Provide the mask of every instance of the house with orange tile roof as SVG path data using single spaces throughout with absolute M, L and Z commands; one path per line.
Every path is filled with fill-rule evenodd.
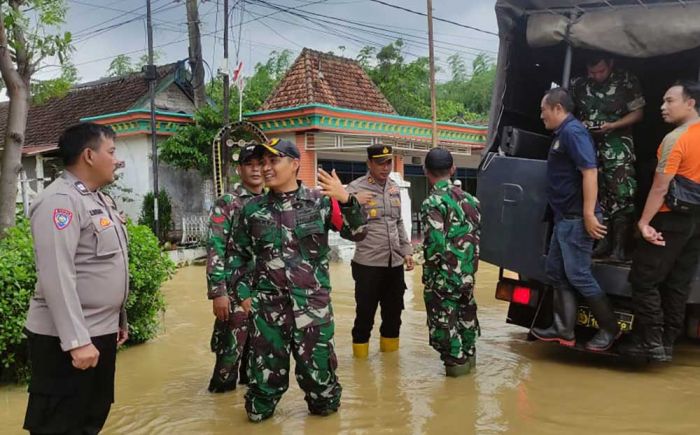
M 270 137 L 280 137 L 295 142 L 302 155 L 301 180 L 312 186 L 316 184 L 317 168 L 334 169 L 346 183 L 366 173 L 366 147 L 375 143 L 392 145 L 394 154 L 394 172 L 402 179 L 410 183 L 408 194 L 412 201 L 412 210 L 406 213 L 415 214 L 429 189 L 422 170 L 423 159 L 432 145 L 431 120 L 400 116 L 356 60 L 304 48 L 286 74 L 258 111 L 245 114 L 246 119 L 255 123 Z M 438 144 L 452 151 L 458 168 L 457 175 L 467 190 L 475 189 L 476 169 L 486 140 L 487 126 L 438 121 Z
M 25 184 L 31 197 L 42 191 L 45 185 L 56 177 L 62 166 L 57 152 L 59 135 L 65 128 L 80 122 L 89 121 L 111 126 L 116 132 L 117 157 L 126 162 L 126 170 L 120 171 L 119 186 L 131 191 L 125 195 L 133 201 L 118 201 L 127 214 L 134 219 L 138 219 L 144 194 L 152 191 L 153 175 L 151 156 L 150 104 L 147 81 L 143 73 L 139 72 L 118 77 L 106 78 L 73 86 L 66 95 L 51 99 L 39 105 L 33 103 L 30 107 L 23 151 L 23 168 L 26 179 L 31 180 Z M 191 86 L 187 80 L 183 62 L 157 67 L 156 98 L 156 140 L 161 141 L 174 134 L 179 126 L 192 122 L 194 106 Z M 160 188 L 166 190 L 171 197 L 176 225 L 181 214 L 202 213 L 204 208 L 203 180 L 196 171 L 182 171 L 161 163 L 158 171 Z M 0 103 L 0 119 L 7 119 L 8 102 Z M 4 137 L 6 125 L 3 121 L 0 125 L 0 137 Z M 18 195 L 21 202 L 21 191 Z

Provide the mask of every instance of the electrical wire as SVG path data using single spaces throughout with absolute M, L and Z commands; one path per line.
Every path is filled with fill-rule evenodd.
M 444 22 L 464 28 L 490 35 L 498 36 L 498 33 L 463 24 L 454 21 L 441 18 L 433 16 L 433 20 Z M 393 4 L 380 0 L 368 0 L 376 3 L 381 4 L 389 7 L 407 12 L 417 15 L 427 17 L 427 14 L 422 12 L 417 11 L 404 7 Z

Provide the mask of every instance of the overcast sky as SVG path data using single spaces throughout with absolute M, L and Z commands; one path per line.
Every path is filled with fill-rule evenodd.
M 353 59 L 364 45 L 384 46 L 404 34 L 406 59 L 427 55 L 427 18 L 367 0 L 247 0 L 245 6 L 239 55 L 245 66 L 245 74 L 249 75 L 255 63 L 266 60 L 272 50 L 290 49 L 296 56 L 304 47 L 322 51 L 331 51 Z M 103 77 L 114 56 L 125 53 L 137 59 L 147 51 L 145 15 L 146 11 L 145 0 L 67 0 L 69 11 L 65 29 L 73 33 L 75 51 L 72 56 L 82 82 Z M 188 54 L 186 12 L 183 0 L 153 0 L 154 45 L 161 54 L 160 63 L 167 63 L 186 58 Z M 446 58 L 458 51 L 469 64 L 477 52 L 484 52 L 494 58 L 499 44 L 496 36 L 435 20 L 436 55 L 439 67 L 446 71 Z M 434 16 L 492 32 L 497 31 L 494 9 L 495 0 L 433 0 Z M 203 56 L 208 65 L 207 75 L 223 62 L 223 0 L 200 1 L 200 10 Z M 230 65 L 235 62 L 241 1 L 229 0 L 230 5 L 239 4 L 233 11 L 230 50 Z M 421 12 L 426 12 L 426 0 L 383 0 L 388 3 Z M 38 73 L 37 78 L 48 78 L 57 74 L 59 68 L 50 66 Z M 311 22 L 299 16 L 310 12 L 326 16 L 313 16 L 308 18 L 325 22 Z M 286 12 L 278 11 L 269 5 L 296 8 Z M 356 23 L 335 23 L 329 17 L 342 18 Z

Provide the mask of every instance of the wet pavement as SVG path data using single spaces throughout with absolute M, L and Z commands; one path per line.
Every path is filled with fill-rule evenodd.
M 336 346 L 339 363 L 338 374 L 344 389 L 340 413 L 324 418 L 308 415 L 302 392 L 293 379 L 273 418 L 259 425 L 247 423 L 243 403 L 244 387 L 225 394 L 211 394 L 206 390 L 214 358 L 208 347 L 213 318 L 210 302 L 205 299 L 204 267 L 184 267 L 164 288 L 168 305 L 162 335 L 150 342 L 118 353 L 116 400 L 103 434 L 300 434 L 352 433 L 357 434 L 472 434 L 506 433 L 511 434 L 685 434 L 700 432 L 700 344 L 679 344 L 672 366 L 631 366 L 611 357 L 586 354 L 549 344 L 527 341 L 524 329 L 505 324 L 506 304 L 493 299 L 498 270 L 483 264 L 477 279 L 477 298 L 483 334 L 478 344 L 477 370 L 471 376 L 447 379 L 437 354 L 428 345 L 419 268 L 408 274 L 400 352 L 381 355 L 376 335 L 372 338 L 368 360 L 353 360 L 350 333 L 354 312 L 353 285 L 349 265 L 332 265 L 333 302 L 336 315 Z M 0 390 L 0 434 L 19 434 L 27 398 L 25 388 L 2 386 Z

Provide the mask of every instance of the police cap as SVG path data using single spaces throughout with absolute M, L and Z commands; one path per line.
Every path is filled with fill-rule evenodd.
M 378 144 L 374 144 L 367 147 L 367 155 L 370 160 L 378 163 L 382 163 L 389 159 L 391 159 L 393 151 L 391 146 L 387 145 Z
M 266 142 L 261 145 L 262 149 L 276 155 L 284 157 L 290 157 L 296 159 L 300 159 L 300 153 L 298 149 L 295 144 L 290 141 L 286 140 L 282 140 L 278 138 L 274 138 Z

